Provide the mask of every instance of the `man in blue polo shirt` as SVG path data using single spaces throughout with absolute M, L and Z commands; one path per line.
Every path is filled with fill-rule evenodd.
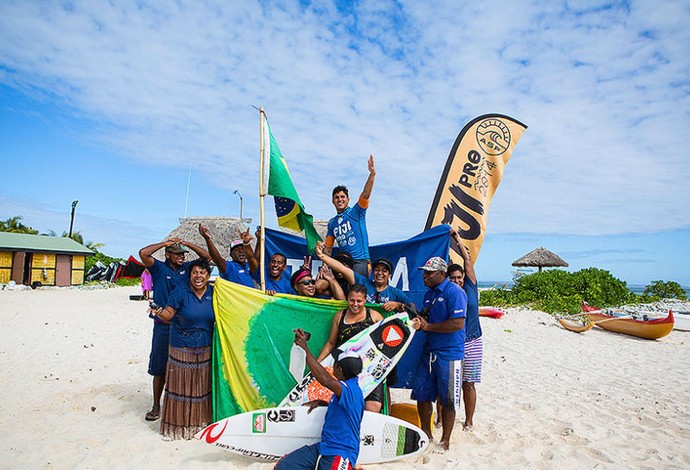
M 290 276 L 285 271 L 287 267 L 287 259 L 285 255 L 281 253 L 276 253 L 270 256 L 268 274 L 265 278 L 265 291 L 270 294 L 281 293 L 296 294 L 290 283 Z M 253 238 L 249 233 L 249 229 L 242 233 L 242 240 L 252 277 L 260 287 L 261 282 L 260 277 L 261 237 L 261 227 L 257 227 L 255 234 L 257 242 L 255 251 L 250 244 Z
M 186 247 L 190 248 L 201 258 L 211 259 L 208 252 L 195 244 L 176 238 L 172 238 L 163 242 L 150 245 L 143 248 L 138 252 L 143 264 L 150 270 L 153 286 L 153 302 L 162 308 L 167 305 L 169 295 L 177 286 L 189 284 L 189 266 L 191 262 L 185 262 Z M 153 376 L 153 405 L 151 410 L 145 414 L 145 420 L 154 421 L 158 419 L 160 414 L 160 400 L 165 384 L 165 377 L 168 355 L 170 324 L 150 315 L 154 322 L 151 351 L 149 360 L 148 373 Z M 154 258 L 152 254 L 164 247 L 166 261 L 162 262 Z
M 381 304 L 385 311 L 402 311 L 405 304 L 410 304 L 411 302 L 407 295 L 399 289 L 388 284 L 393 270 L 392 262 L 386 258 L 380 258 L 374 261 L 372 265 L 373 269 L 373 278 L 366 277 L 356 272 L 342 263 L 328 255 L 325 251 L 323 242 L 317 242 L 315 252 L 318 257 L 336 273 L 340 273 L 350 286 L 358 282 L 365 286 L 367 290 L 366 303 L 372 303 Z
M 211 258 L 218 268 L 220 275 L 223 279 L 250 287 L 255 287 L 250 272 L 250 268 L 247 262 L 243 241 L 241 239 L 237 239 L 232 242 L 230 248 L 230 253 L 231 259 L 227 260 L 221 255 L 211 238 L 207 228 L 199 223 L 199 232 L 205 240 Z M 243 232 L 238 229 L 238 234 L 241 238 Z
M 299 328 L 295 332 L 295 344 L 303 349 L 306 353 L 307 364 L 315 379 L 334 393 L 328 403 L 322 400 L 315 400 L 306 404 L 310 411 L 319 406 L 328 406 L 324 421 L 320 442 L 300 448 L 284 456 L 275 466 L 275 470 L 312 469 L 326 470 L 331 469 L 353 469 L 359 456 L 360 430 L 364 409 L 364 397 L 358 382 L 358 376 L 362 369 L 362 359 L 354 353 L 344 353 L 337 349 L 332 353 L 335 359 L 333 370 L 335 378 L 331 376 L 312 354 L 307 345 L 307 334 Z
M 350 200 L 348 190 L 345 186 L 336 186 L 332 193 L 332 202 L 338 214 L 329 220 L 326 238 L 326 251 L 329 256 L 336 240 L 341 251 L 351 255 L 355 263 L 354 268 L 355 272 L 367 277 L 369 276 L 369 243 L 366 222 L 366 211 L 369 205 L 369 199 L 374 185 L 375 171 L 373 156 L 370 155 L 368 162 L 369 175 L 358 201 L 353 207 L 349 207 Z
M 433 438 L 431 428 L 432 402 L 438 399 L 442 407 L 442 434 L 440 445 L 436 450 L 447 451 L 459 402 L 462 384 L 462 360 L 464 356 L 465 333 L 464 326 L 467 304 L 467 296 L 461 288 L 447 279 L 447 264 L 441 257 L 432 257 L 419 269 L 424 271 L 423 278 L 425 285 L 429 288 L 424 297 L 423 307 L 418 316 L 413 319 L 414 328 L 425 332 L 425 342 L 413 386 L 412 399 L 416 400 L 422 428 L 432 442 Z

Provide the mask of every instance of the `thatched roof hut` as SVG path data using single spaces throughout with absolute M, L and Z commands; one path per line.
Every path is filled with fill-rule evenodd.
M 511 266 L 520 267 L 538 267 L 540 273 L 543 267 L 567 267 L 570 265 L 556 254 L 543 247 L 539 247 L 513 262 Z
M 245 231 L 250 226 L 252 237 L 257 227 L 251 225 L 252 219 L 233 217 L 207 216 L 205 217 L 196 217 L 180 218 L 180 225 L 169 233 L 168 238 L 176 238 L 193 243 L 205 249 L 207 245 L 198 230 L 199 223 L 207 227 L 213 241 L 221 255 L 229 259 L 230 245 L 232 241 L 238 239 L 237 230 Z M 319 235 L 324 239 L 327 231 L 327 221 L 318 220 L 313 222 Z M 155 258 L 164 261 L 164 250 L 160 250 L 154 254 Z M 198 258 L 197 254 L 190 250 L 186 257 L 188 261 Z M 280 228 L 284 231 L 302 237 L 300 233 Z M 252 247 L 256 246 L 253 240 Z

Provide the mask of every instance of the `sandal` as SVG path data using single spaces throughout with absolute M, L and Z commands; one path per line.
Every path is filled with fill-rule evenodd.
M 155 421 L 159 419 L 160 410 L 152 409 L 152 410 L 146 413 L 145 418 L 146 421 Z

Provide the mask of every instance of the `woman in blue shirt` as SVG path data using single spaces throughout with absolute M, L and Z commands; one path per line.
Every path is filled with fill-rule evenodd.
M 161 426 L 161 434 L 176 439 L 191 439 L 200 430 L 207 426 L 211 420 L 211 348 L 214 324 L 215 320 L 212 301 L 213 288 L 208 283 L 211 270 L 207 259 L 198 259 L 191 262 L 189 283 L 173 290 L 168 299 L 167 306 L 162 311 L 156 312 L 156 316 L 171 323 L 169 354 L 166 375 L 166 384 Z

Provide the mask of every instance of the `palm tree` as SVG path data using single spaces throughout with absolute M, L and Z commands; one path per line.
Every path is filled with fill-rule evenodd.
M 22 216 L 15 216 L 11 217 L 4 221 L 0 220 L 0 231 L 4 232 L 17 233 L 34 234 L 38 234 L 38 231 L 21 223 Z

